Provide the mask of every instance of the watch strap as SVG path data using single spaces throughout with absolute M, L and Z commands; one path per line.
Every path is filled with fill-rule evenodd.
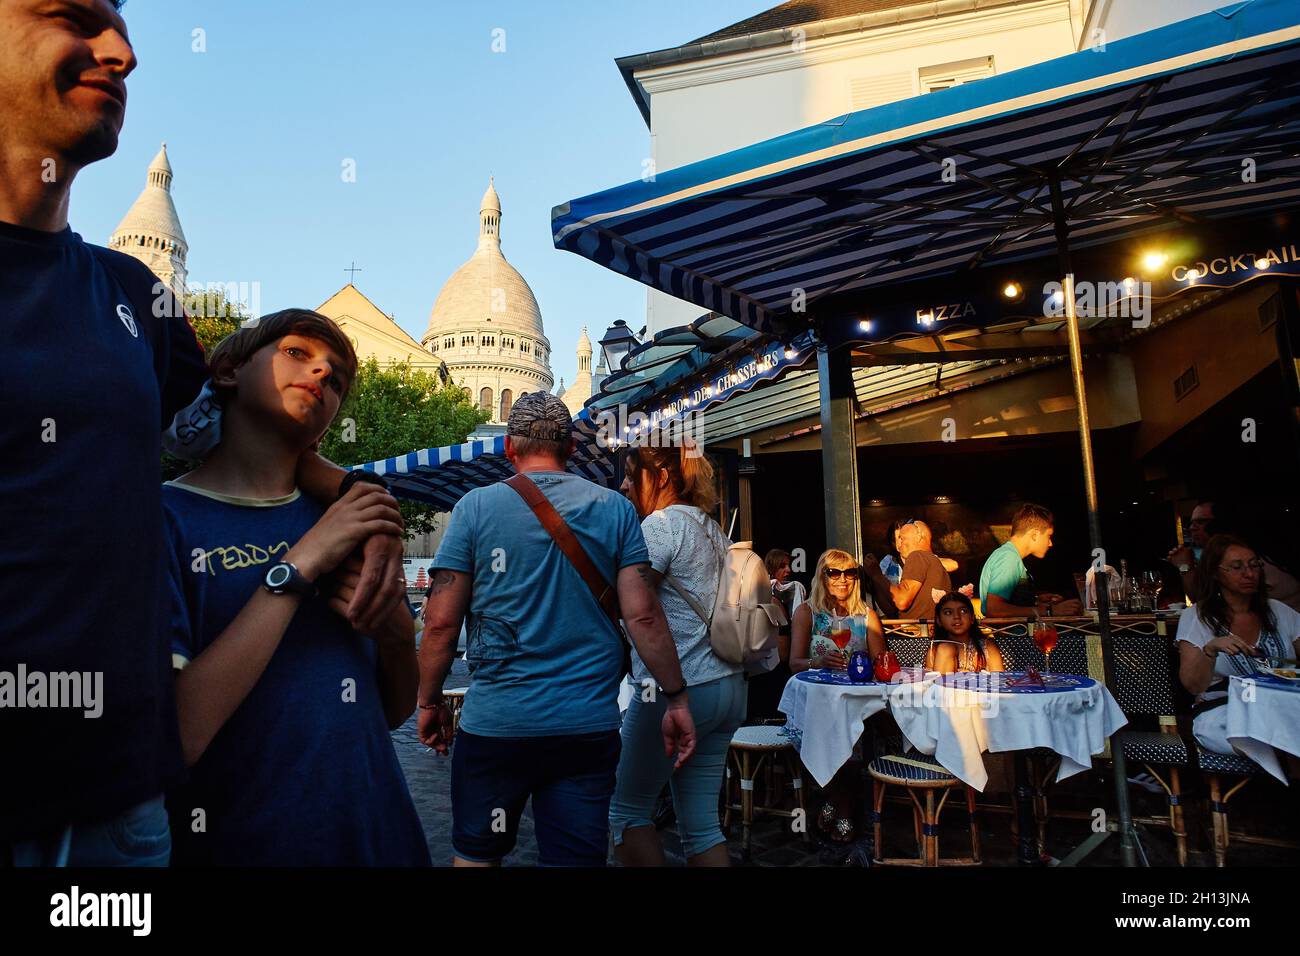
M 376 484 L 388 491 L 389 487 L 388 482 L 382 477 L 372 472 L 360 469 L 350 471 L 345 475 L 339 486 L 338 499 L 342 499 L 351 489 L 354 485 L 360 482 Z

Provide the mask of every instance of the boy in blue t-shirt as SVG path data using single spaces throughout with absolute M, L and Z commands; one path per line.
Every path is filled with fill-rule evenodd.
M 169 560 L 170 633 L 181 744 L 191 779 L 169 795 L 175 863 L 186 864 L 289 865 L 428 865 L 431 857 L 389 735 L 415 708 L 418 679 L 413 622 L 406 604 L 398 605 L 373 635 L 355 633 L 345 617 L 361 566 L 348 558 L 370 534 L 399 532 L 380 486 L 357 481 L 327 510 L 295 487 L 296 462 L 317 443 L 336 414 L 357 369 L 348 338 L 328 319 L 308 310 L 290 309 L 264 317 L 226 338 L 211 355 L 212 382 L 223 409 L 222 441 L 198 468 L 162 489 Z

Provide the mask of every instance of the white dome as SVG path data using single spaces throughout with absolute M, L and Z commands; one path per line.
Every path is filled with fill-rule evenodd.
M 489 327 L 541 339 L 550 350 L 545 338 L 541 314 L 534 294 L 522 276 L 504 257 L 500 244 L 501 202 L 491 180 L 480 204 L 478 246 L 473 256 L 453 273 L 441 290 L 433 306 L 422 342 L 429 343 L 443 334 Z
M 471 258 L 456 270 L 442 288 L 433 306 L 424 339 L 428 341 L 446 332 L 477 329 L 487 322 L 493 327 L 544 339 L 542 317 L 534 294 L 522 276 L 502 255 L 497 245 L 479 246 Z
M 533 292 L 519 272 L 505 259 L 500 245 L 501 202 L 491 181 L 480 203 L 478 245 L 473 255 L 450 276 L 437 296 L 421 344 L 444 362 L 454 382 L 468 392 L 472 400 L 491 411 L 493 423 L 506 421 L 512 401 L 525 392 L 550 390 L 554 383 L 549 364 L 550 344 L 545 335 L 541 313 Z

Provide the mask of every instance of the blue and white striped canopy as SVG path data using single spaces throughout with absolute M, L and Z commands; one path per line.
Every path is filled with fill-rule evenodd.
M 449 511 L 468 491 L 512 477 L 514 471 L 505 456 L 504 435 L 460 444 L 420 450 L 396 457 L 353 466 L 352 470 L 366 470 L 385 477 L 397 497 L 435 506 L 438 510 Z M 607 486 L 613 480 L 613 465 L 599 439 L 599 430 L 585 410 L 574 418 L 574 433 L 578 440 L 575 452 L 569 462 L 568 471 Z
M 765 332 L 786 332 L 799 297 L 809 314 L 852 313 L 870 290 L 1045 255 L 1055 248 L 1048 182 L 1059 181 L 1074 248 L 1173 223 L 1246 216 L 1296 205 L 1300 195 L 1300 4 L 1294 0 L 1251 0 L 1129 38 L 987 79 L 865 110 L 557 206 L 552 214 L 554 244 L 629 277 Z

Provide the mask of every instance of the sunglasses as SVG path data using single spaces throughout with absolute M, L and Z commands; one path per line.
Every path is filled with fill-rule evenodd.
M 845 576 L 850 577 L 854 576 L 859 572 L 857 567 L 848 569 L 832 568 L 827 567 L 822 571 L 827 578 L 834 580 Z

